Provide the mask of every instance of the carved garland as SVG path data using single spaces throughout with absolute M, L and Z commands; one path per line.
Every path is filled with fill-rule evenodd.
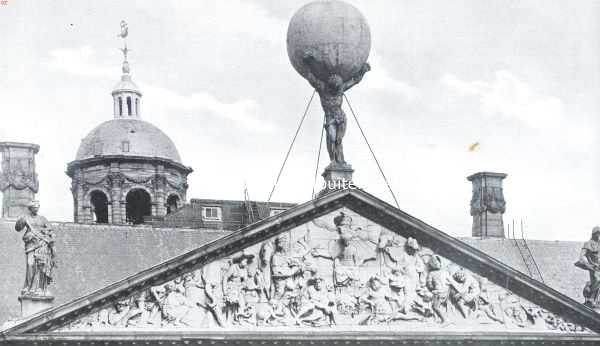
M 473 216 L 478 215 L 486 211 L 493 213 L 504 213 L 505 211 L 506 203 L 503 194 L 503 189 L 499 187 L 492 187 L 488 186 L 486 187 L 480 187 L 474 190 L 472 195 L 471 206 L 470 214 Z
M 35 193 L 37 193 L 39 189 L 39 182 L 36 174 L 23 175 L 19 174 L 15 174 L 15 172 L 5 172 L 0 174 L 0 190 L 5 190 L 9 187 L 12 187 L 18 190 L 22 190 L 28 188 Z
M 187 189 L 188 185 L 187 184 L 185 181 L 181 182 L 179 182 L 173 181 L 167 178 L 166 177 L 166 181 L 167 185 L 176 190 L 179 191 Z
M 148 177 L 142 177 L 138 178 L 127 175 L 123 173 L 121 173 L 121 174 L 125 180 L 125 181 L 136 184 L 149 185 L 151 185 L 153 180 L 156 176 L 152 175 Z
M 143 185 L 149 187 L 151 187 L 157 190 L 165 186 L 168 186 L 178 191 L 185 190 L 188 186 L 186 182 L 178 182 L 168 178 L 165 174 L 156 174 L 146 177 L 137 178 L 123 173 L 109 173 L 108 175 L 95 181 L 93 180 L 82 180 L 81 185 L 79 179 L 73 179 L 72 184 L 72 191 L 76 189 L 79 184 L 86 193 L 90 186 L 98 186 L 102 184 L 108 189 L 115 188 L 120 188 L 126 182 Z

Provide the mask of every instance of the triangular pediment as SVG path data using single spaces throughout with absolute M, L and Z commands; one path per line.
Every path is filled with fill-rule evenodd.
M 600 315 L 547 286 L 511 268 L 483 253 L 362 191 L 345 190 L 329 194 L 264 220 L 79 299 L 36 316 L 6 331 L 5 335 L 36 333 L 175 331 L 213 332 L 280 331 L 303 333 L 365 331 L 387 333 L 398 333 L 420 331 L 443 332 L 587 333 L 600 332 Z

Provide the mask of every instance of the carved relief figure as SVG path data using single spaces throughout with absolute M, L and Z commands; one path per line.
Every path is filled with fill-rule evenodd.
M 370 278 L 367 284 L 368 291 L 364 296 L 360 297 L 360 303 L 365 303 L 368 307 L 370 313 L 366 319 L 360 322 L 360 324 L 376 324 L 390 321 L 392 316 L 392 308 L 390 302 L 391 301 L 396 304 L 398 304 L 396 297 L 392 296 L 385 286 L 384 281 L 380 276 L 377 275 Z
M 249 276 L 249 262 L 253 260 L 254 255 L 243 252 L 238 256 L 233 258 L 232 263 L 223 277 L 222 285 L 223 289 L 225 308 L 225 314 L 227 319 L 235 322 L 239 322 L 239 315 L 246 310 L 246 299 L 245 295 L 248 285 L 251 280 Z
M 306 292 L 306 300 L 297 314 L 296 324 L 308 324 L 312 326 L 331 325 L 336 324 L 335 319 L 335 302 L 333 297 L 328 293 L 323 284 L 324 280 L 320 277 L 315 277 L 308 282 L 309 287 Z
M 452 276 L 452 280 L 450 280 L 451 292 L 451 297 L 452 301 L 464 318 L 468 318 L 472 312 L 477 310 L 479 301 L 478 300 L 481 292 L 479 282 L 471 275 L 463 270 L 457 270 Z
M 498 300 L 504 314 L 505 320 L 510 323 L 522 328 L 525 327 L 528 322 L 528 318 L 527 313 L 525 308 L 518 297 L 509 292 L 499 295 Z
M 282 298 L 286 290 L 293 290 L 294 286 L 293 277 L 300 274 L 302 270 L 301 265 L 298 261 L 289 254 L 290 240 L 288 234 L 284 233 L 275 238 L 275 248 L 270 261 L 271 276 L 272 290 L 271 297 L 278 299 Z
M 187 318 L 188 313 L 193 306 L 187 302 L 189 301 L 184 294 L 181 286 L 174 283 L 169 283 L 164 286 L 165 291 L 164 294 L 164 298 L 162 302 L 162 311 L 166 322 L 176 326 L 181 325 L 191 325 Z
M 418 305 L 422 305 L 417 302 L 417 292 L 407 285 L 408 283 L 407 276 L 400 268 L 396 267 L 392 269 L 392 271 L 388 278 L 389 282 L 388 284 L 391 294 L 389 300 L 395 313 L 391 320 L 397 320 L 412 321 L 410 320 L 420 321 L 424 320 L 423 315 L 419 315 L 413 311 L 418 309 Z
M 391 269 L 392 272 L 402 273 L 404 300 L 402 310 L 408 313 L 408 308 L 415 308 L 425 315 L 424 306 L 421 296 L 421 293 L 426 290 L 425 286 L 427 273 L 425 263 L 420 252 L 420 247 L 416 239 L 409 237 L 403 244 L 394 237 L 390 237 L 386 234 L 382 234 L 379 240 L 378 247 L 382 257 L 382 260 L 386 267 Z
M 339 212 L 341 213 L 333 219 L 335 227 L 330 226 L 319 222 L 316 220 L 312 221 L 317 226 L 337 233 L 338 238 L 328 252 L 324 252 L 321 248 L 314 248 L 311 254 L 315 257 L 319 257 L 331 260 L 333 263 L 333 280 L 336 293 L 340 293 L 353 294 L 348 288 L 354 288 L 358 285 L 359 278 L 356 272 L 357 267 L 362 265 L 369 261 L 376 260 L 376 253 L 365 256 L 359 253 L 356 247 L 352 242 L 356 240 L 368 239 L 367 235 L 363 232 L 362 228 L 352 226 L 352 218 L 343 212 Z
M 476 318 L 480 319 L 484 317 L 484 316 L 488 318 L 493 322 L 497 322 L 503 324 L 505 324 L 504 316 L 501 308 L 498 302 L 494 301 L 488 290 L 487 283 L 487 279 L 481 277 L 480 284 L 481 293 L 479 294 L 477 306 L 478 308 Z
M 446 316 L 447 304 L 449 293 L 450 274 L 444 269 L 442 267 L 441 259 L 437 256 L 432 256 L 428 263 L 429 272 L 426 281 L 426 286 L 429 291 L 424 294 L 427 300 L 431 300 L 431 308 L 436 316 L 438 317 L 441 323 L 445 323 L 447 320 Z
M 26 275 L 22 295 L 43 296 L 51 296 L 47 286 L 52 282 L 55 263 L 54 233 L 49 224 L 46 218 L 38 214 L 40 206 L 38 201 L 32 201 L 28 206 L 28 210 L 29 214 L 18 219 L 15 225 L 15 230 L 18 232 L 25 231 L 22 238 L 25 246 L 26 264 Z
M 209 313 L 206 325 L 211 326 L 215 324 L 221 327 L 225 327 L 226 323 L 223 316 L 221 312 L 220 300 L 218 294 L 219 287 L 216 282 L 207 282 L 203 275 L 201 275 L 202 288 L 204 288 L 204 296 L 202 296 L 203 299 L 196 301 L 196 305 L 204 310 Z

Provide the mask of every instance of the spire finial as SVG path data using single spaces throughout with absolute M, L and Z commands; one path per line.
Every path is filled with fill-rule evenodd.
M 122 68 L 122 72 L 125 74 L 129 74 L 130 70 L 127 58 L 127 53 L 128 55 L 129 50 L 127 47 L 126 39 L 128 35 L 128 24 L 123 20 L 122 19 L 120 23 L 121 31 L 119 35 L 118 33 L 118 37 L 121 37 L 123 40 L 123 48 L 120 48 L 123 54 L 124 58 Z

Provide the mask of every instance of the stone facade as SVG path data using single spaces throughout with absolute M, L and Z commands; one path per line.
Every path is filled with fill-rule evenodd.
M 34 199 L 35 195 L 38 191 L 39 185 L 35 167 L 35 155 L 39 150 L 39 145 L 26 143 L 2 142 L 0 145 L 0 151 L 2 154 L 2 158 L 0 178 L 0 190 L 3 194 L 2 218 L 8 218 L 13 219 L 21 216 L 26 213 L 29 202 Z

